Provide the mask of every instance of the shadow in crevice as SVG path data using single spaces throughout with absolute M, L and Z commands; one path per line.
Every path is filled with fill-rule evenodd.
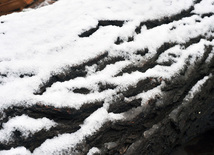
M 177 150 L 170 155 L 214 155 L 214 129 L 207 131 L 190 140 L 190 141 L 176 149 Z
M 122 27 L 124 23 L 124 21 L 114 20 L 102 20 L 98 21 L 98 22 L 97 26 L 85 31 L 78 36 L 82 38 L 84 37 L 88 37 L 90 36 L 98 30 L 100 26 L 115 26 Z

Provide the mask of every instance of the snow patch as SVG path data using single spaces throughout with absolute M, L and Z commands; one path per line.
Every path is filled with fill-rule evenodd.
M 87 154 L 88 155 L 92 155 L 96 153 L 100 153 L 100 150 L 98 148 L 94 147 L 92 148 L 91 148 Z
M 8 143 L 10 141 L 14 139 L 12 137 L 14 132 L 16 131 L 20 132 L 22 137 L 26 138 L 32 134 L 33 134 L 43 129 L 48 130 L 52 127 L 57 125 L 55 122 L 46 118 L 42 118 L 36 119 L 29 117 L 26 115 L 20 115 L 22 116 L 17 116 L 10 119 L 8 122 L 4 123 L 3 122 L 2 128 L 0 131 L 0 142 Z

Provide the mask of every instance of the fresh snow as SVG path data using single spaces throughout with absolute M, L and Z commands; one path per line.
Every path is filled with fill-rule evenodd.
M 16 148 L 12 148 L 9 150 L 0 151 L 0 155 L 30 155 L 31 154 L 30 151 L 29 151 L 24 147 L 18 147 Z
M 194 13 L 202 14 L 207 13 L 214 13 L 214 4 L 213 0 L 202 0 L 200 3 L 195 5 L 195 8 Z
M 92 155 L 96 153 L 100 153 L 100 150 L 98 148 L 94 147 L 92 148 L 91 148 L 87 154 L 88 155 Z
M 56 124 L 54 121 L 53 121 L 46 118 L 34 119 L 29 117 L 25 115 L 21 115 L 23 116 L 17 116 L 13 118 L 10 119 L 7 123 L 3 123 L 3 127 L 0 131 L 0 142 L 8 143 L 11 140 L 13 132 L 17 131 L 20 132 L 22 137 L 27 137 L 31 134 L 33 134 L 43 129 L 48 130 L 52 127 L 57 125 Z
M 149 52 L 145 57 L 143 61 L 155 54 L 155 50 L 164 42 L 185 42 L 191 37 L 207 32 L 211 27 L 214 20 L 214 16 L 204 19 L 201 23 L 196 23 L 195 20 L 202 20 L 199 16 L 188 17 L 176 22 L 149 30 L 143 27 L 142 33 L 136 36 L 134 42 L 126 43 L 119 46 L 112 44 L 118 35 L 125 34 L 124 32 L 133 30 L 137 23 L 142 20 L 160 18 L 159 16 L 168 16 L 179 12 L 184 9 L 188 9 L 192 2 L 183 0 L 177 1 L 169 1 L 163 0 L 158 3 L 154 0 L 148 3 L 145 3 L 139 0 L 125 1 L 108 1 L 103 0 L 102 2 L 93 0 L 85 2 L 78 0 L 75 1 L 61 0 L 52 5 L 43 7 L 39 9 L 21 13 L 16 13 L 9 15 L 0 18 L 4 23 L 0 25 L 0 45 L 1 49 L 0 62 L 0 74 L 7 74 L 7 78 L 3 77 L 0 78 L 1 84 L 1 89 L 0 98 L 2 99 L 0 108 L 4 108 L 14 104 L 19 104 L 26 100 L 28 104 L 33 104 L 40 101 L 50 105 L 53 105 L 58 107 L 67 106 L 78 108 L 88 100 L 92 101 L 96 99 L 100 99 L 107 98 L 101 93 L 94 92 L 81 99 L 81 94 L 72 94 L 67 90 L 76 87 L 80 87 L 84 84 L 87 87 L 93 87 L 99 81 L 115 83 L 122 86 L 132 84 L 136 81 L 147 76 L 160 76 L 160 72 L 159 68 L 153 70 L 148 73 L 135 73 L 134 79 L 132 74 L 121 77 L 113 77 L 120 69 L 138 59 L 143 59 L 132 55 L 132 51 L 149 47 Z M 51 75 L 59 72 L 64 68 L 78 64 L 103 53 L 105 51 L 109 51 L 109 55 L 122 55 L 129 56 L 131 60 L 124 62 L 120 62 L 106 68 L 97 75 L 88 75 L 85 79 L 79 78 L 62 83 L 56 83 L 41 96 L 37 96 L 33 94 L 39 88 L 41 84 L 48 80 Z M 109 26 L 101 28 L 88 38 L 79 38 L 78 35 L 85 30 L 89 29 L 91 25 L 97 25 L 97 20 L 108 19 L 127 20 L 128 22 L 121 28 L 114 26 Z M 19 74 L 34 74 L 35 76 L 20 79 Z M 106 96 L 112 96 L 115 92 L 108 91 Z M 169 31 L 172 26 L 177 27 L 174 31 Z M 173 75 L 163 71 L 162 77 L 166 73 L 170 77 Z M 158 36 L 150 37 L 156 34 L 160 34 Z M 187 26 L 182 26 L 185 22 Z M 204 48 L 202 43 L 200 48 Z M 128 80 L 131 76 L 133 80 Z M 18 93 L 17 90 L 23 90 Z M 72 11 L 67 15 L 70 10 Z
M 117 96 L 118 92 L 126 90 L 132 85 L 136 85 L 138 81 L 151 77 L 159 79 L 171 79 L 180 71 L 187 62 L 191 65 L 203 55 L 205 51 L 205 46 L 214 46 L 214 42 L 203 39 L 198 43 L 185 48 L 181 45 L 192 38 L 201 35 L 208 37 L 213 36 L 214 24 L 214 16 L 210 16 L 202 18 L 201 14 L 214 12 L 214 0 L 202 0 L 199 4 L 195 5 L 193 12 L 195 15 L 150 29 L 142 25 L 141 33 L 136 34 L 134 30 L 142 21 L 160 19 L 167 16 L 172 16 L 184 10 L 188 10 L 193 4 L 194 0 L 151 0 L 149 1 L 135 0 L 60 0 L 52 5 L 45 6 L 34 10 L 29 8 L 23 12 L 8 15 L 0 17 L 0 108 L 1 111 L 11 106 L 30 106 L 39 103 L 49 106 L 53 106 L 57 108 L 66 107 L 80 109 L 84 104 L 91 103 L 98 101 L 104 101 L 104 105 L 86 119 L 79 130 L 73 133 L 59 135 L 51 139 L 48 139 L 31 153 L 25 147 L 12 148 L 9 150 L 0 151 L 1 155 L 22 154 L 31 154 L 36 155 L 47 154 L 63 154 L 63 151 L 71 151 L 88 136 L 92 135 L 101 128 L 103 124 L 109 121 L 116 121 L 123 120 L 127 114 L 125 113 L 118 114 L 108 113 L 108 108 L 114 99 L 113 96 Z M 62 73 L 72 67 L 105 53 L 107 51 L 109 57 L 123 56 L 125 60 L 108 65 L 103 70 L 96 72 L 97 66 L 86 66 L 87 73 L 86 77 L 80 77 L 63 82 L 56 82 L 41 95 L 34 95 L 45 82 L 53 75 Z M 25 138 L 44 128 L 47 130 L 58 124 L 46 118 L 40 119 L 34 119 L 24 115 L 12 118 L 8 122 L 3 124 L 3 127 L 0 131 L 0 141 L 12 142 L 11 135 L 15 130 L 19 130 Z M 138 71 L 130 73 L 126 73 L 121 76 L 115 76 L 124 68 L 132 64 L 143 64 L 149 59 L 155 55 L 157 50 L 162 44 L 167 42 L 180 44 L 172 47 L 162 53 L 156 63 L 163 63 L 170 60 L 174 63 L 170 66 L 157 65 L 143 73 Z M 91 36 L 83 38 L 79 37 L 80 34 L 92 28 L 96 27 L 98 20 L 125 20 L 123 27 L 113 26 L 102 26 L 94 33 Z M 161 88 L 166 84 L 161 81 L 161 85 L 151 90 L 141 93 L 125 100 L 137 99 L 142 98 L 142 106 L 146 105 L 148 100 L 158 95 L 161 96 Z M 114 89 L 110 89 L 100 92 L 98 90 L 98 83 L 109 83 L 118 86 Z M 129 36 L 133 36 L 135 41 L 129 42 L 125 42 L 119 45 L 114 44 L 118 37 L 127 40 Z M 90 94 L 82 94 L 74 93 L 73 89 L 85 87 L 90 90 Z M 148 49 L 148 53 L 142 57 L 135 54 L 137 50 Z M 98 151 L 97 148 L 92 148 L 88 154 Z M 209 62 L 213 54 L 213 50 L 206 61 Z M 20 79 L 20 75 L 32 75 L 32 77 L 26 76 Z M 193 88 L 194 90 L 201 88 L 198 86 Z

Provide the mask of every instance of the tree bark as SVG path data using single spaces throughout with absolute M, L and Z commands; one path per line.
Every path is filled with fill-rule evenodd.
M 117 95 L 113 96 L 107 112 L 117 114 L 123 113 L 126 119 L 115 121 L 107 121 L 97 132 L 90 136 L 86 137 L 84 141 L 75 148 L 75 153 L 70 150 L 69 154 L 87 154 L 90 149 L 95 147 L 101 150 L 98 154 L 103 154 L 118 155 L 116 154 L 135 155 L 139 154 L 146 155 L 158 155 L 169 154 L 177 147 L 187 142 L 198 135 L 206 131 L 214 128 L 214 65 L 213 46 L 204 45 L 204 52 L 201 57 L 195 58 L 195 62 L 191 63 L 191 56 L 186 61 L 182 70 L 179 70 L 177 74 L 170 79 L 152 76 L 138 81 L 133 85 L 128 86 L 127 89 L 117 90 Z M 38 132 L 26 138 L 21 137 L 19 131 L 15 131 L 13 137 L 15 141 L 0 144 L 0 150 L 9 149 L 13 147 L 23 146 L 33 152 L 38 147 L 46 140 L 65 133 L 73 133 L 80 129 L 80 126 L 88 116 L 104 105 L 104 101 L 98 101 L 85 104 L 79 109 L 69 108 L 59 108 L 51 106 L 47 106 L 42 103 L 38 103 L 33 106 L 13 106 L 6 109 L 2 112 L 2 118 L 0 127 L 12 117 L 24 114 L 34 118 L 39 118 L 46 117 L 55 121 L 60 125 L 53 127 L 48 131 L 44 130 Z M 106 52 L 81 64 L 69 68 L 61 73 L 52 75 L 38 90 L 34 95 L 43 95 L 55 82 L 63 82 L 75 79 L 79 77 L 85 78 L 88 72 L 86 68 L 94 65 L 97 66 L 95 73 L 101 71 L 110 65 L 128 59 L 122 56 L 116 57 L 111 56 Z M 158 65 L 172 67 L 174 62 L 170 60 L 160 63 L 157 61 L 161 54 L 165 53 L 169 49 L 178 45 L 186 49 L 193 45 L 199 44 L 200 40 L 213 41 L 213 36 L 208 36 L 204 34 L 200 34 L 199 36 L 193 37 L 188 40 L 184 43 L 174 42 L 165 42 L 157 49 L 155 54 L 144 63 L 133 63 L 123 68 L 115 77 L 121 76 L 138 72 L 144 73 Z M 145 21 L 141 22 L 139 26 L 135 29 L 136 34 L 140 34 L 142 26 L 146 26 L 148 30 L 174 22 L 181 20 L 186 17 L 190 17 L 194 15 L 192 12 L 193 6 L 187 10 L 173 16 L 162 19 Z M 78 37 L 88 37 L 98 30 L 100 26 L 122 26 L 124 21 L 107 21 L 99 21 L 97 27 L 82 33 Z M 162 95 L 158 94 L 152 97 L 142 107 L 142 99 L 134 97 L 152 90 L 160 87 Z M 108 90 L 116 90 L 119 86 L 109 83 L 102 83 L 98 83 L 99 93 Z M 91 93 L 91 90 L 87 88 L 75 88 L 72 92 L 86 95 Z M 128 40 L 122 40 L 119 36 L 115 44 L 119 45 L 125 42 L 130 42 L 134 40 L 134 36 L 130 36 Z M 148 53 L 149 49 L 134 51 L 137 56 L 143 57 Z M 207 18 L 213 16 L 213 14 L 204 14 L 200 17 Z M 193 87 L 199 85 L 199 89 L 193 93 Z M 34 75 L 21 75 L 22 78 L 28 77 Z M 171 54 L 172 58 L 178 56 Z

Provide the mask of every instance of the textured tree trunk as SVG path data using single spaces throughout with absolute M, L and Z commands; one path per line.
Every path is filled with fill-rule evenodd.
M 123 113 L 126 118 L 118 121 L 108 121 L 98 130 L 93 135 L 86 137 L 84 141 L 75 148 L 75 153 L 71 150 L 68 154 L 86 154 L 93 146 L 101 150 L 98 154 L 106 154 L 115 155 L 119 154 L 132 155 L 164 155 L 169 154 L 177 147 L 187 142 L 198 135 L 206 131 L 214 128 L 214 57 L 212 54 L 213 46 L 205 45 L 202 57 L 195 58 L 195 62 L 191 63 L 191 56 L 187 59 L 183 68 L 177 72 L 176 76 L 171 77 L 171 79 L 150 76 L 142 80 L 139 80 L 136 84 L 128 86 L 127 89 L 118 90 L 116 95 L 112 97 L 111 103 L 108 109 L 109 113 L 119 114 Z M 44 130 L 38 132 L 25 139 L 21 137 L 19 131 L 14 132 L 14 141 L 5 144 L 1 142 L 0 147 L 1 151 L 13 147 L 23 146 L 33 152 L 38 147 L 46 140 L 54 137 L 60 134 L 76 132 L 85 119 L 98 109 L 103 106 L 104 101 L 98 101 L 83 105 L 80 109 L 64 108 L 59 108 L 50 106 L 46 106 L 41 103 L 31 106 L 26 107 L 20 106 L 13 106 L 6 109 L 2 112 L 2 118 L 1 125 L 9 120 L 10 117 L 17 116 L 24 114 L 34 118 L 39 118 L 46 117 L 55 121 L 60 125 L 53 127 L 48 131 Z M 54 75 L 47 80 L 34 95 L 43 95 L 47 89 L 57 82 L 65 82 L 80 77 L 86 77 L 87 73 L 87 67 L 95 65 L 97 66 L 95 73 L 101 71 L 109 65 L 125 60 L 125 57 L 110 57 L 107 51 L 101 55 L 81 64 L 72 67 L 62 73 Z M 213 41 L 213 36 L 206 36 L 206 34 L 199 34 L 201 35 L 188 39 L 185 43 L 173 42 L 165 42 L 157 49 L 155 54 L 145 62 L 133 63 L 123 68 L 115 77 L 138 72 L 144 73 L 158 65 L 172 67 L 174 62 L 170 60 L 160 63 L 156 60 L 167 50 L 178 45 L 186 49 L 192 45 L 196 45 L 203 39 L 207 41 Z M 150 29 L 177 21 L 181 20 L 186 17 L 190 17 L 194 15 L 191 11 L 194 7 L 173 16 L 162 19 L 145 21 L 141 23 L 135 30 L 136 34 L 141 33 L 141 27 L 145 26 Z M 99 21 L 97 27 L 80 34 L 79 37 L 88 37 L 100 28 L 98 27 L 112 25 L 121 27 L 125 21 L 107 21 Z M 142 106 L 142 99 L 134 97 L 140 94 L 155 90 L 160 87 L 162 95 L 158 94 L 152 97 Z M 109 89 L 113 90 L 117 90 L 117 85 L 109 83 L 99 83 L 99 93 Z M 78 88 L 71 91 L 81 94 L 88 94 L 92 91 L 87 88 Z M 130 42 L 134 40 L 134 36 L 130 36 L 128 40 L 124 41 L 119 36 L 115 44 L 121 44 L 125 42 Z M 140 51 L 135 52 L 137 56 L 144 57 L 148 52 L 148 48 Z M 201 17 L 205 18 L 213 16 L 213 14 L 202 14 Z M 33 75 L 20 75 L 21 79 Z M 179 56 L 171 54 L 173 58 Z M 199 89 L 195 90 L 196 85 Z

